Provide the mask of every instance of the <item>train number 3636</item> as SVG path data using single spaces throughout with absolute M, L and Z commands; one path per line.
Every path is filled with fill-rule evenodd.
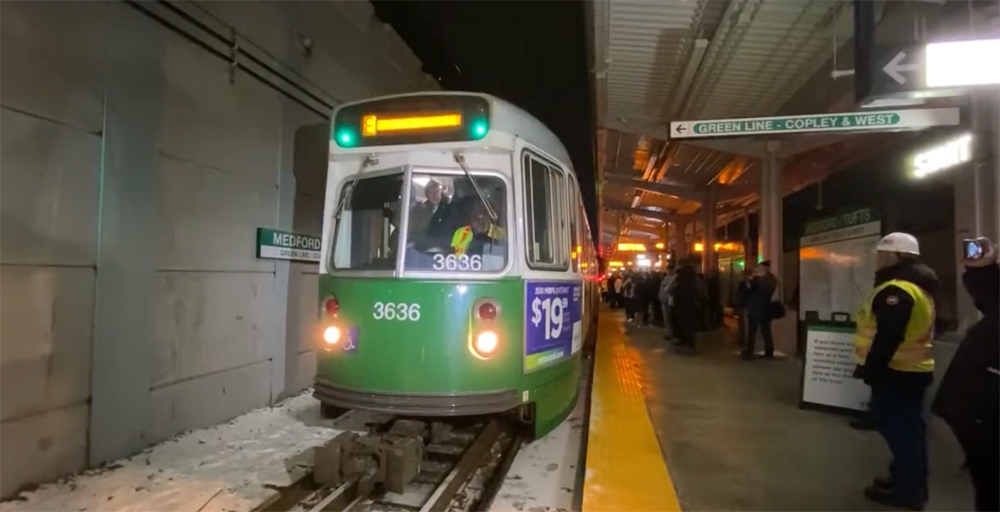
M 434 257 L 434 270 L 460 271 L 481 271 L 483 265 L 482 256 L 478 255 L 448 255 L 436 254 Z
M 377 320 L 414 321 L 419 321 L 420 317 L 420 305 L 418 304 L 376 302 L 373 306 L 373 318 Z

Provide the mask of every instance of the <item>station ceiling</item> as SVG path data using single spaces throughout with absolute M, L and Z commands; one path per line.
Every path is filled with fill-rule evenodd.
M 721 187 L 714 207 L 721 223 L 756 206 L 761 157 L 765 157 L 765 141 L 745 139 L 698 142 L 670 142 L 666 132 L 670 121 L 806 114 L 855 110 L 852 77 L 832 78 L 832 70 L 853 69 L 853 4 L 850 0 L 601 0 L 587 3 L 597 122 L 597 168 L 602 201 L 602 242 L 663 240 L 668 221 L 696 214 L 704 207 L 703 189 L 712 183 Z M 784 191 L 791 193 L 861 159 L 896 134 L 856 136 L 812 136 L 784 137 L 777 151 L 784 167 Z M 944 13 L 943 1 L 884 2 L 876 1 L 876 21 L 879 33 L 891 39 L 894 33 L 912 39 L 914 28 Z

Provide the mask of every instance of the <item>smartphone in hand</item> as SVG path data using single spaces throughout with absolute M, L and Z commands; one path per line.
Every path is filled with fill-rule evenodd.
M 966 260 L 978 260 L 983 258 L 987 250 L 987 247 L 985 247 L 982 239 L 965 239 L 963 242 L 963 255 Z

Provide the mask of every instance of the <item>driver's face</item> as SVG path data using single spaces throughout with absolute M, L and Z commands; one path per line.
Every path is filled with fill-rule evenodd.
M 428 200 L 431 204 L 436 205 L 440 203 L 441 197 L 441 189 L 439 184 L 433 182 L 426 187 L 426 196 Z
M 474 232 L 479 233 L 484 233 L 487 229 L 488 225 L 487 220 L 487 216 L 482 213 L 478 213 L 473 216 L 471 225 Z

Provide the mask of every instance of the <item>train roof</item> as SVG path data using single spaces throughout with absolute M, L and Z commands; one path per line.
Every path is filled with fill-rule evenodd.
M 556 135 L 543 123 L 526 111 L 509 102 L 492 95 L 482 93 L 449 91 L 427 91 L 421 92 L 382 96 L 343 104 L 338 106 L 335 111 L 346 106 L 363 103 L 377 99 L 382 99 L 415 96 L 450 95 L 478 96 L 486 99 L 490 102 L 491 112 L 490 130 L 503 132 L 521 138 L 566 165 L 575 177 L 575 172 L 569 153 Z

